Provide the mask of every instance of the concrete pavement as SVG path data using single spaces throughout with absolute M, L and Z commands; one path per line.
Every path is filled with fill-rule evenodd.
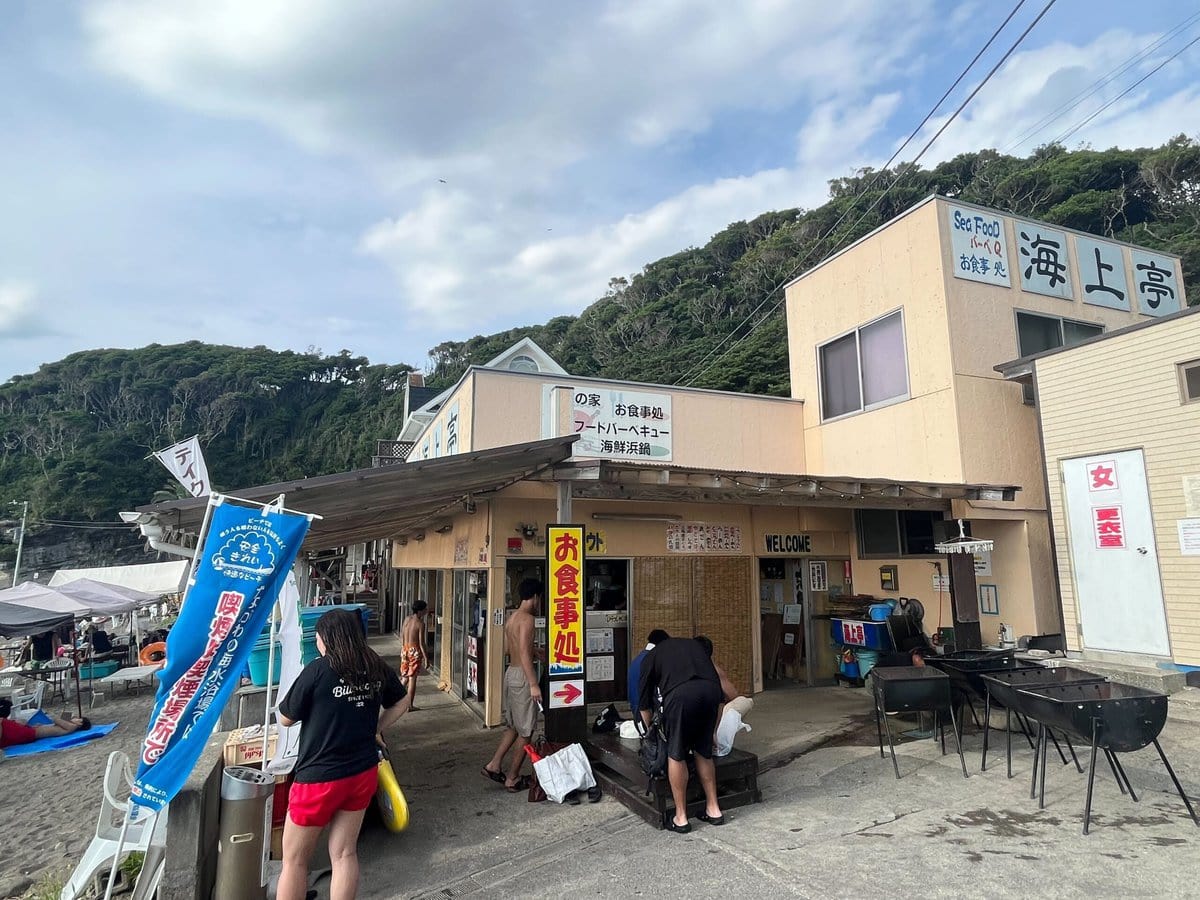
M 720 829 L 698 823 L 687 837 L 653 829 L 608 797 L 596 805 L 531 804 L 484 779 L 477 771 L 493 750 L 500 731 L 486 731 L 450 697 L 427 690 L 432 679 L 423 679 L 422 710 L 403 718 L 389 737 L 398 776 L 409 798 L 413 823 L 403 835 L 390 835 L 370 817 L 360 843 L 363 898 L 536 897 L 895 897 L 1006 897 L 1036 892 L 1061 898 L 1195 896 L 1200 870 L 1195 861 L 1200 834 L 1173 790 L 1153 749 L 1121 757 L 1141 802 L 1122 796 L 1106 766 L 1098 770 L 1091 835 L 1080 834 L 1085 776 L 1050 761 L 1044 811 L 1028 799 L 1031 751 L 1015 749 L 1013 780 L 1005 778 L 1003 756 L 979 774 L 979 735 L 964 738 L 970 779 L 963 779 L 956 755 L 942 756 L 932 741 L 910 741 L 898 747 L 902 779 L 895 779 L 890 760 L 880 760 L 865 692 L 842 688 L 762 694 L 748 720 L 756 729 L 741 746 L 763 753 L 762 804 L 732 811 Z M 1200 723 L 1169 720 L 1162 742 L 1192 797 L 1200 794 Z M 796 755 L 822 740 L 823 733 L 834 743 Z

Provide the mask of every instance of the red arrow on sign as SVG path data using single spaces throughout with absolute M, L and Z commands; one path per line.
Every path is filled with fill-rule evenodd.
M 563 690 L 553 691 L 554 695 L 563 699 L 564 705 L 571 705 L 584 694 L 583 692 L 573 684 L 569 682 L 564 685 Z

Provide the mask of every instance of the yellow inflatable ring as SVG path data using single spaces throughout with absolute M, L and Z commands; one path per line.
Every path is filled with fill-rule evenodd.
M 151 665 L 164 662 L 166 657 L 166 643 L 161 641 L 149 644 L 139 652 L 139 662 L 143 665 Z
M 388 830 L 395 833 L 403 832 L 409 824 L 409 811 L 406 799 L 399 785 L 390 763 L 385 757 L 378 762 L 378 783 L 376 798 L 383 823 Z

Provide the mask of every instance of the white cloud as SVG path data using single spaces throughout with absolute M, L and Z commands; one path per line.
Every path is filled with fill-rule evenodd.
M 11 280 L 0 280 L 0 335 L 9 338 L 28 338 L 39 337 L 52 333 L 49 325 L 37 308 L 37 292 L 34 286 L 27 282 Z
M 924 164 L 985 147 L 993 147 L 1020 155 L 1065 135 L 1165 59 L 1179 42 L 1150 56 L 1085 99 L 1083 95 L 1156 40 L 1157 35 L 1136 34 L 1126 30 L 1112 30 L 1080 45 L 1061 40 L 1013 56 L 931 149 Z M 1200 120 L 1200 89 L 1190 79 L 1184 88 L 1165 97 L 1153 97 L 1172 76 L 1191 70 L 1200 59 L 1200 47 L 1195 47 L 1146 82 L 1064 140 L 1069 147 L 1091 144 L 1102 150 L 1111 146 L 1138 147 L 1156 145 L 1183 131 L 1194 133 Z M 919 147 L 947 120 L 945 114 L 929 122 Z M 1062 107 L 1078 101 L 1079 105 L 1062 111 Z

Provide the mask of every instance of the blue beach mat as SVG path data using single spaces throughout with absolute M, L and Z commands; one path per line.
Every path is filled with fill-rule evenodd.
M 5 747 L 4 752 L 6 757 L 12 758 L 65 749 L 80 745 L 102 737 L 115 729 L 119 723 L 94 725 L 89 729 L 65 735 L 43 738 L 28 744 Z M 53 724 L 53 720 L 40 711 L 29 719 L 28 724 L 32 726 Z

